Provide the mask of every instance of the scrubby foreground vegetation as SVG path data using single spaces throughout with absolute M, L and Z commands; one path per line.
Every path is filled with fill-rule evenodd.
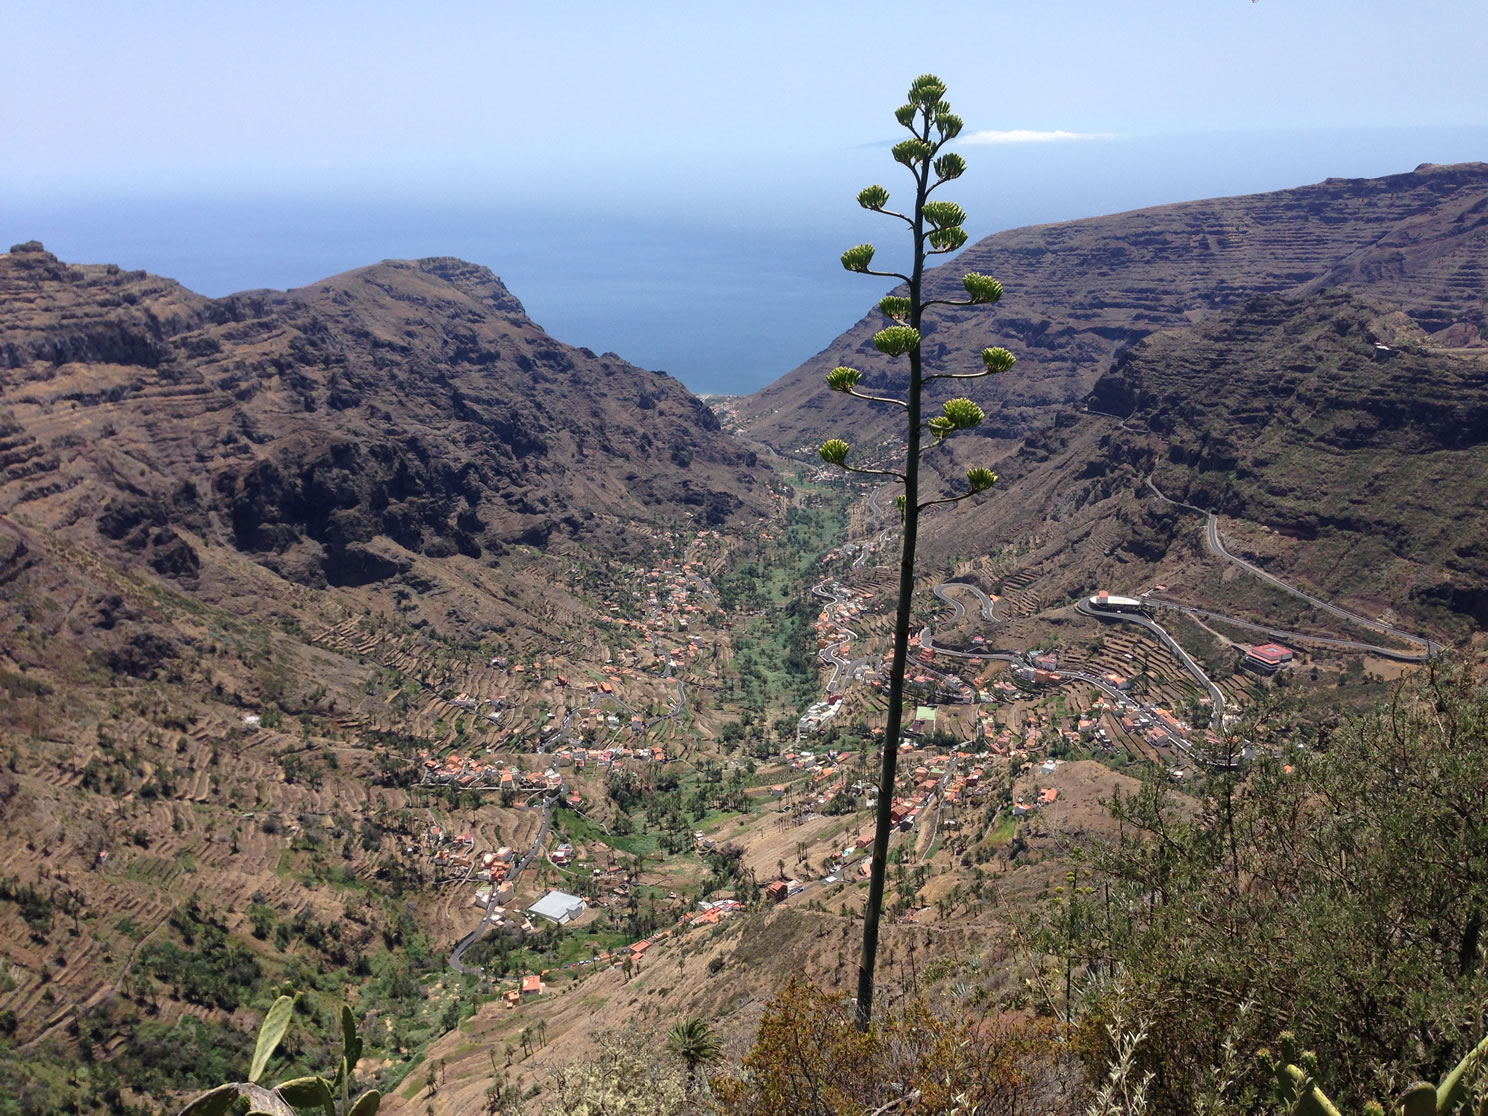
M 962 984 L 934 1011 L 918 1000 L 865 1037 L 852 1034 L 850 1008 L 815 989 L 791 985 L 771 1003 L 740 1072 L 715 1080 L 720 1110 L 744 1113 L 921 1111 L 942 1112 L 1243 1113 L 1361 1111 L 1373 1101 L 1390 1110 L 1420 1078 L 1456 1084 L 1431 1093 L 1430 1111 L 1482 1111 L 1478 1075 L 1488 990 L 1482 933 L 1488 872 L 1488 688 L 1464 669 L 1443 667 L 1402 688 L 1375 712 L 1340 723 L 1301 725 L 1279 755 L 1209 780 L 1196 810 L 1158 777 L 1107 803 L 1124 830 L 1119 840 L 1080 850 L 1055 900 L 1025 932 L 1027 996 L 968 1011 Z

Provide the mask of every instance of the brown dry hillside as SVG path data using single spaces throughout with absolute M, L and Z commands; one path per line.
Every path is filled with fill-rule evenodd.
M 191 577 L 198 558 L 176 533 L 181 527 L 226 543 L 303 585 L 360 584 L 407 572 L 414 556 L 498 555 L 508 546 L 577 540 L 611 552 L 635 546 L 634 525 L 692 519 L 705 526 L 763 509 L 754 454 L 721 433 L 711 413 L 675 380 L 549 338 L 491 271 L 449 258 L 384 262 L 290 292 L 259 291 L 212 301 L 145 273 L 65 265 L 33 243 L 0 259 L 0 512 L 45 527 L 96 522 L 99 533 L 141 553 L 159 573 Z
M 476 855 L 508 845 L 530 851 L 542 829 L 541 793 L 416 788 L 426 754 L 501 768 L 540 788 L 553 756 L 534 754 L 544 729 L 609 740 L 604 713 L 622 711 L 673 708 L 683 679 L 700 706 L 727 656 L 727 636 L 702 623 L 710 598 L 697 592 L 673 677 L 664 678 L 637 623 L 636 567 L 664 566 L 680 588 L 723 564 L 734 537 L 780 521 L 772 473 L 674 379 L 550 339 L 490 271 L 449 259 L 381 263 L 301 289 L 208 299 L 145 272 L 65 264 L 33 242 L 0 256 L 0 1057 L 0 1091 L 29 1111 L 103 1111 L 121 1080 L 156 1111 L 184 1090 L 243 1073 L 246 1040 L 276 979 L 356 1004 L 375 1060 L 405 1068 L 432 1036 L 450 1030 L 470 989 L 425 983 L 480 918 L 471 882 L 437 863 L 429 827 L 469 834 Z M 659 720 L 652 742 L 675 752 L 690 742 L 691 719 Z M 520 902 L 541 893 L 529 872 Z M 574 779 L 590 799 L 603 784 Z
M 992 439 L 1016 437 L 1047 424 L 1049 407 L 1081 400 L 1118 351 L 1156 330 L 1183 328 L 1257 295 L 1340 287 L 1398 305 L 1427 333 L 1454 329 L 1466 339 L 1488 331 L 1488 288 L 1481 263 L 1488 252 L 1488 163 L 1423 167 L 1412 172 L 1373 179 L 1339 179 L 1272 193 L 1182 203 L 1104 217 L 1004 231 L 982 240 L 926 276 L 928 296 L 955 297 L 964 271 L 977 271 L 999 277 L 1007 291 L 996 310 L 944 311 L 925 328 L 925 354 L 938 371 L 973 371 L 981 366 L 976 354 L 987 344 L 1005 344 L 1020 358 L 1011 375 L 975 386 L 978 398 L 993 402 L 981 433 Z M 875 309 L 820 354 L 739 404 L 738 415 L 750 434 L 786 453 L 811 452 L 823 439 L 849 431 L 861 447 L 891 446 L 901 439 L 890 415 L 826 390 L 825 373 L 840 363 L 863 369 L 865 389 L 890 392 L 905 373 L 872 349 L 872 334 L 885 323 Z M 984 457 L 996 450 L 988 444 L 969 456 Z
M 1202 546 L 1205 518 L 1155 497 L 1148 480 L 1174 500 L 1219 513 L 1233 548 L 1329 600 L 1344 602 L 1371 616 L 1393 615 L 1431 629 L 1443 638 L 1463 638 L 1488 624 L 1488 573 L 1482 542 L 1488 533 L 1488 347 L 1445 349 L 1400 311 L 1335 290 L 1297 298 L 1260 296 L 1189 328 L 1160 331 L 1133 346 L 1096 384 L 1087 411 L 1061 408 L 1049 428 L 1031 435 L 1000 464 L 1001 483 L 984 500 L 927 519 L 927 552 L 931 557 L 976 556 L 983 584 L 1038 592 L 1044 601 L 1068 600 L 1101 587 L 1130 593 L 1157 582 L 1183 587 L 1184 599 L 1285 627 L 1295 616 L 1296 599 L 1262 594 L 1251 577 L 1215 579 L 1226 566 Z

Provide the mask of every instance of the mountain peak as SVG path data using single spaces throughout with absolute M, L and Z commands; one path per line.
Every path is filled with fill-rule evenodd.
M 357 288 L 360 296 L 367 297 L 373 288 L 392 300 L 417 305 L 427 304 L 430 300 L 452 306 L 451 290 L 471 301 L 472 306 L 507 317 L 529 320 L 522 304 L 491 269 L 455 257 L 439 256 L 413 260 L 391 259 L 336 275 L 286 294 L 310 301 L 325 293 L 344 296 Z

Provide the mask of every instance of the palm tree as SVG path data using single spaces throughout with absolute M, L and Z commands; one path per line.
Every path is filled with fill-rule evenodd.
M 721 1052 L 721 1045 L 706 1021 L 698 1017 L 691 1017 L 675 1025 L 668 1034 L 667 1040 L 668 1048 L 685 1062 L 687 1069 L 687 1092 L 690 1097 L 695 1092 L 700 1067 L 717 1060 Z

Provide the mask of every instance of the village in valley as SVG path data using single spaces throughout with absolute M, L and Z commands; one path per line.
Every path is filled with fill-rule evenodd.
M 670 943 L 764 905 L 807 904 L 848 913 L 860 909 L 871 858 L 885 687 L 893 658 L 884 615 L 892 600 L 881 559 L 894 535 L 875 492 L 868 494 L 864 537 L 807 560 L 817 612 L 805 635 L 815 643 L 818 697 L 797 710 L 749 710 L 740 681 L 748 656 L 749 614 L 770 610 L 768 600 L 736 601 L 727 609 L 715 581 L 742 560 L 715 531 L 658 534 L 655 560 L 618 576 L 589 650 L 494 655 L 438 700 L 445 718 L 466 718 L 450 747 L 420 747 L 411 758 L 412 789 L 430 819 L 415 854 L 426 859 L 439 886 L 463 895 L 468 922 L 449 959 L 455 971 L 493 983 L 511 1008 L 544 995 L 553 985 L 613 967 L 628 980 Z M 1297 668 L 1306 655 L 1273 639 L 1224 642 L 1233 670 L 1200 664 L 1159 621 L 1179 606 L 1161 583 L 1126 598 L 1100 589 L 1072 602 L 1043 601 L 1016 569 L 991 578 L 980 568 L 935 586 L 909 645 L 906 712 L 891 805 L 892 916 L 931 922 L 980 897 L 990 877 L 1038 860 L 1061 825 L 1088 825 L 1113 772 L 1151 765 L 1179 784 L 1235 763 L 1255 746 L 1244 735 L 1244 712 L 1278 673 Z M 521 818 L 522 839 L 486 843 L 453 819 L 480 802 Z M 1020 648 L 1008 631 L 1029 632 L 1028 617 L 1062 617 L 1052 634 Z M 767 556 L 786 541 L 763 529 L 751 553 Z

